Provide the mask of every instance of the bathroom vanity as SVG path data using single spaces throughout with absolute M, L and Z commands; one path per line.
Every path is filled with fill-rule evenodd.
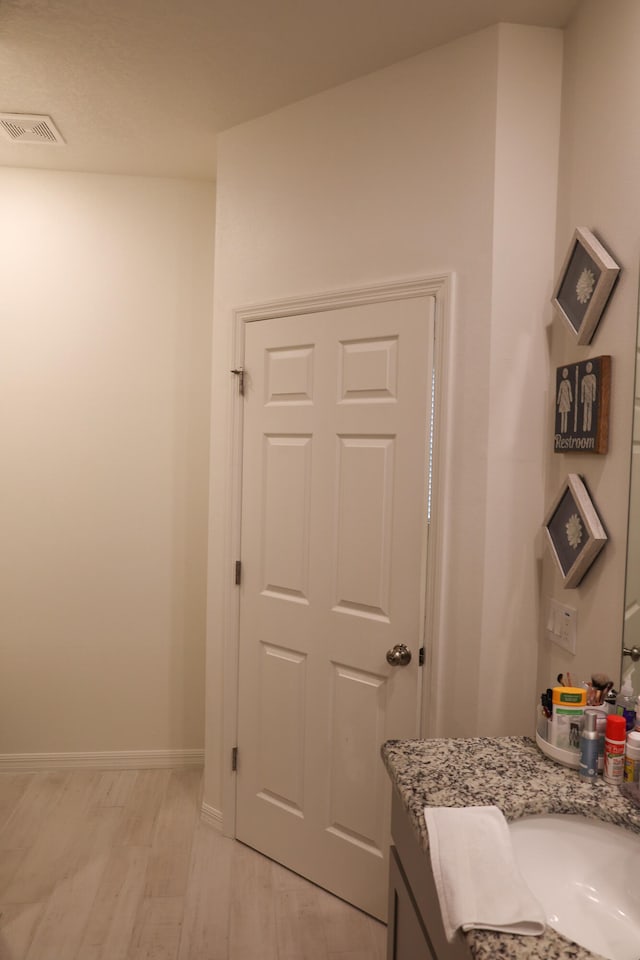
M 387 960 L 470 960 L 471 955 L 461 936 L 452 944 L 447 942 L 440 916 L 437 894 L 429 860 L 416 837 L 400 797 L 394 793 L 392 804 L 392 835 L 393 843 L 390 853 L 389 882 L 388 941 Z
M 624 826 L 640 834 L 640 810 L 600 777 L 595 784 L 581 782 L 576 771 L 561 766 L 544 756 L 532 740 L 524 738 L 449 739 L 388 741 L 382 748 L 383 759 L 394 786 L 392 809 L 388 943 L 387 960 L 556 960 L 591 960 L 595 955 L 548 927 L 541 937 L 525 937 L 482 930 L 458 933 L 452 944 L 446 941 L 428 855 L 428 835 L 423 814 L 424 806 L 459 806 L 498 805 L 508 821 L 539 814 L 577 814 Z

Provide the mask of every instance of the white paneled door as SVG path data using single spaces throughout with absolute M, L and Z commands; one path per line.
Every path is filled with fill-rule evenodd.
M 425 296 L 246 323 L 240 631 L 237 809 L 236 837 L 378 918 L 386 915 L 389 783 L 379 756 L 384 740 L 418 735 L 420 677 L 419 654 L 423 633 L 434 297 Z M 411 651 L 410 663 L 390 665 L 386 653 L 402 643 Z

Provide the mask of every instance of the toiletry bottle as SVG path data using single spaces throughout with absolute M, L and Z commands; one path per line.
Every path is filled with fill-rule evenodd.
M 592 781 L 596 779 L 598 771 L 598 757 L 599 735 L 596 726 L 597 714 L 587 709 L 584 715 L 584 719 L 580 742 L 580 750 L 579 775 L 582 780 Z M 640 741 L 640 733 L 638 737 Z
M 602 707 L 598 709 L 596 723 L 596 729 L 598 733 L 598 740 L 599 760 L 600 764 L 599 769 L 602 770 L 602 766 L 604 759 L 604 753 L 605 745 L 607 713 L 602 711 L 605 705 L 602 705 Z
M 627 736 L 624 769 L 624 781 L 638 784 L 640 781 L 640 731 L 631 731 Z
M 624 759 L 626 740 L 626 726 L 625 717 L 618 715 L 608 715 L 607 720 L 605 743 L 604 766 L 603 773 L 605 781 L 611 784 L 618 785 L 623 782 L 624 770 Z
M 636 709 L 636 713 L 635 730 L 640 731 L 640 695 L 637 699 Z
M 586 702 L 586 690 L 582 688 L 557 686 L 552 689 L 552 717 L 549 729 L 551 743 L 561 749 L 574 751 L 579 757 L 580 745 L 580 734 Z
M 626 725 L 627 733 L 634 728 L 636 717 L 636 713 L 637 699 L 633 691 L 633 687 L 630 675 L 626 675 L 620 691 L 616 699 L 616 714 L 624 716 Z

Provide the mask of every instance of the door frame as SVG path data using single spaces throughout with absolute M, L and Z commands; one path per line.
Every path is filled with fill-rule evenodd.
M 437 712 L 437 674 L 440 664 L 440 603 L 444 566 L 439 560 L 442 556 L 446 518 L 444 507 L 447 465 L 450 461 L 447 442 L 447 422 L 450 408 L 451 378 L 449 369 L 453 275 L 446 273 L 425 277 L 415 278 L 268 302 L 234 309 L 232 319 L 232 370 L 243 369 L 246 323 L 309 313 L 328 312 L 339 308 L 431 296 L 435 299 L 433 369 L 434 374 L 432 452 L 431 518 L 427 540 L 424 624 L 426 681 L 421 685 L 420 735 L 424 737 L 432 732 Z M 224 585 L 223 634 L 222 833 L 234 838 L 236 829 L 236 777 L 231 767 L 232 750 L 237 745 L 238 709 L 240 592 L 229 575 Z M 236 560 L 240 558 L 242 499 L 243 405 L 236 375 L 230 373 L 231 395 L 228 434 L 231 457 L 225 496 L 224 569 L 231 572 Z

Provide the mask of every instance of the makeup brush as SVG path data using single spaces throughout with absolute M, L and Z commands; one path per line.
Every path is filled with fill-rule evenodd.
M 591 678 L 592 687 L 598 692 L 598 703 L 603 703 L 606 696 L 613 686 L 613 682 L 607 674 L 603 673 L 594 673 Z
M 593 687 L 597 689 L 602 690 L 610 683 L 612 683 L 611 678 L 607 674 L 603 673 L 593 673 L 591 679 Z

